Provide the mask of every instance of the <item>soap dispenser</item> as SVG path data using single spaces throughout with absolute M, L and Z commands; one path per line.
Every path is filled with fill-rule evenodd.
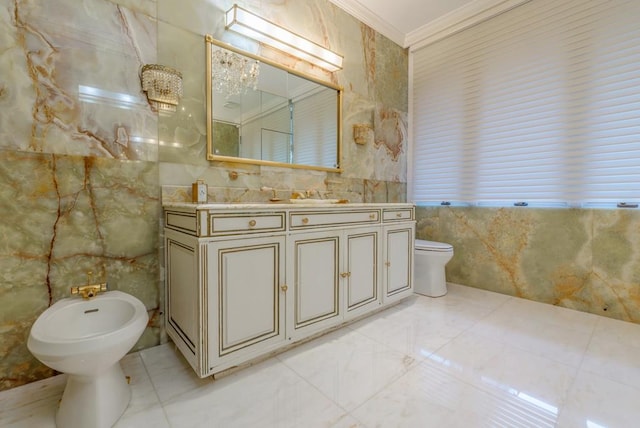
M 198 180 L 192 184 L 192 202 L 197 203 L 206 203 L 208 199 L 208 191 L 207 184 L 202 180 Z

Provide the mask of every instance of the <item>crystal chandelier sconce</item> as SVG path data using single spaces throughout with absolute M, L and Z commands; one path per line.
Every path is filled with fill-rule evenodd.
M 143 66 L 141 76 L 142 89 L 146 94 L 148 100 L 155 109 L 159 111 L 166 111 L 175 112 L 183 93 L 182 74 L 173 68 L 155 64 L 148 64 Z
M 260 68 L 259 61 L 247 58 L 226 50 L 214 48 L 212 51 L 212 79 L 215 91 L 225 94 L 227 98 L 244 93 L 250 88 L 256 91 L 257 87 Z

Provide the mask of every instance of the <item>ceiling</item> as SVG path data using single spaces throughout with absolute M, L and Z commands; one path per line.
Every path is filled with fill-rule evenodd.
M 329 0 L 339 7 L 403 47 L 411 47 L 427 42 L 432 38 L 437 38 L 470 25 L 513 7 L 528 0 Z

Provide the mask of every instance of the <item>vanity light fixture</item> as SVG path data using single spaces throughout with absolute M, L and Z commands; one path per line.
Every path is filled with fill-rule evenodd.
M 142 67 L 141 78 L 142 90 L 146 92 L 147 98 L 153 107 L 160 111 L 168 111 L 175 112 L 178 104 L 183 93 L 182 74 L 173 68 L 155 64 L 147 64 Z
M 332 72 L 342 69 L 343 56 L 333 52 L 278 25 L 264 19 L 235 4 L 226 13 L 226 24 L 225 28 L 240 33 L 253 39 L 311 63 Z

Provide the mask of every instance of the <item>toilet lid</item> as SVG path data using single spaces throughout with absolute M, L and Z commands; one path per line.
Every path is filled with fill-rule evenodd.
M 453 249 L 452 245 L 445 243 L 437 242 L 433 241 L 421 240 L 415 239 L 415 248 L 418 250 L 439 251 L 443 252 L 452 251 Z

